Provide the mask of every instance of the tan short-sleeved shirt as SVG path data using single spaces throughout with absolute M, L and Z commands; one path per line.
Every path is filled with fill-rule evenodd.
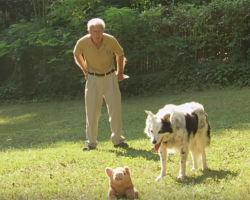
M 122 48 L 116 39 L 112 36 L 105 33 L 103 35 L 103 40 L 99 50 L 92 42 L 90 34 L 86 35 L 78 40 L 76 44 L 73 52 L 75 56 L 79 56 L 83 54 L 85 61 L 85 65 L 87 69 L 88 72 L 95 73 L 106 73 L 111 70 L 114 69 L 114 59 L 113 55 L 119 55 L 117 56 L 123 55 L 123 50 Z

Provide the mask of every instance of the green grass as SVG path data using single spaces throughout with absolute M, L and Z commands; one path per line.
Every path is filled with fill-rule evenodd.
M 30 199 L 87 199 L 92 200 L 107 199 L 108 185 L 108 179 L 105 173 L 105 167 L 114 168 L 118 167 L 129 166 L 134 184 L 139 193 L 140 200 L 184 199 L 250 199 L 250 138 L 250 89 L 246 89 L 219 90 L 200 92 L 173 94 L 168 93 L 145 97 L 136 97 L 123 99 L 123 133 L 130 147 L 126 149 L 115 149 L 110 140 L 110 130 L 107 111 L 104 104 L 99 124 L 98 149 L 91 151 L 83 152 L 85 136 L 85 122 L 84 101 L 55 102 L 47 103 L 5 104 L 0 104 L 0 199 Z M 153 146 L 143 132 L 146 118 L 145 110 L 150 110 L 155 113 L 166 104 L 181 104 L 190 101 L 196 101 L 203 104 L 208 114 L 212 129 L 211 134 L 212 139 L 210 147 L 207 151 L 207 162 L 210 169 L 204 173 L 201 171 L 191 172 L 192 165 L 191 156 L 189 156 L 187 168 L 187 177 L 180 181 L 176 179 L 179 171 L 179 154 L 169 155 L 167 169 L 167 176 L 158 182 L 153 181 L 160 173 L 160 163 L 158 154 L 152 150 Z

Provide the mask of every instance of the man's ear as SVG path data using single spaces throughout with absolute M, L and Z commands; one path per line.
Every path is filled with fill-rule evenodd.
M 112 173 L 113 173 L 113 169 L 112 169 L 108 167 L 105 169 L 107 175 L 109 176 L 107 177 L 111 177 Z

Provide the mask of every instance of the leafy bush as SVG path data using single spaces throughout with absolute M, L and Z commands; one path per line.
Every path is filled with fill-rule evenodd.
M 0 37 L 0 60 L 4 62 L 1 69 L 1 74 L 5 74 L 7 77 L 0 76 L 0 99 L 41 98 L 74 98 L 83 93 L 84 81 L 80 69 L 75 65 L 72 55 L 73 48 L 77 40 L 87 33 L 86 28 L 87 21 L 94 17 L 102 17 L 106 22 L 106 32 L 115 36 L 123 47 L 128 61 L 124 72 L 132 78 L 120 84 L 121 89 L 125 96 L 143 94 L 148 92 L 162 90 L 199 90 L 216 85 L 225 86 L 233 85 L 238 86 L 249 86 L 250 35 L 250 2 L 243 0 L 233 1 L 215 0 L 209 4 L 205 1 L 201 4 L 181 3 L 173 5 L 161 6 L 150 1 L 138 1 L 131 3 L 129 7 L 121 7 L 130 2 L 117 3 L 117 7 L 110 7 L 114 2 L 94 0 L 67 0 L 65 1 L 54 1 L 46 8 L 46 24 L 42 27 L 37 24 L 36 20 L 23 20 L 2 31 Z

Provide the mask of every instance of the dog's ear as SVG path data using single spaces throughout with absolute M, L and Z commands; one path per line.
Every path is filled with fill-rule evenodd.
M 155 115 L 150 111 L 145 110 L 145 113 L 151 116 L 152 117 Z
M 130 172 L 129 167 L 125 166 L 124 168 L 126 172 L 128 175 L 129 176 L 130 176 Z
M 166 122 L 170 122 L 170 114 L 170 113 L 163 116 L 162 120 Z
M 113 173 L 113 169 L 112 169 L 108 167 L 105 169 L 107 175 L 109 176 L 107 177 L 111 177 L 112 173 Z

